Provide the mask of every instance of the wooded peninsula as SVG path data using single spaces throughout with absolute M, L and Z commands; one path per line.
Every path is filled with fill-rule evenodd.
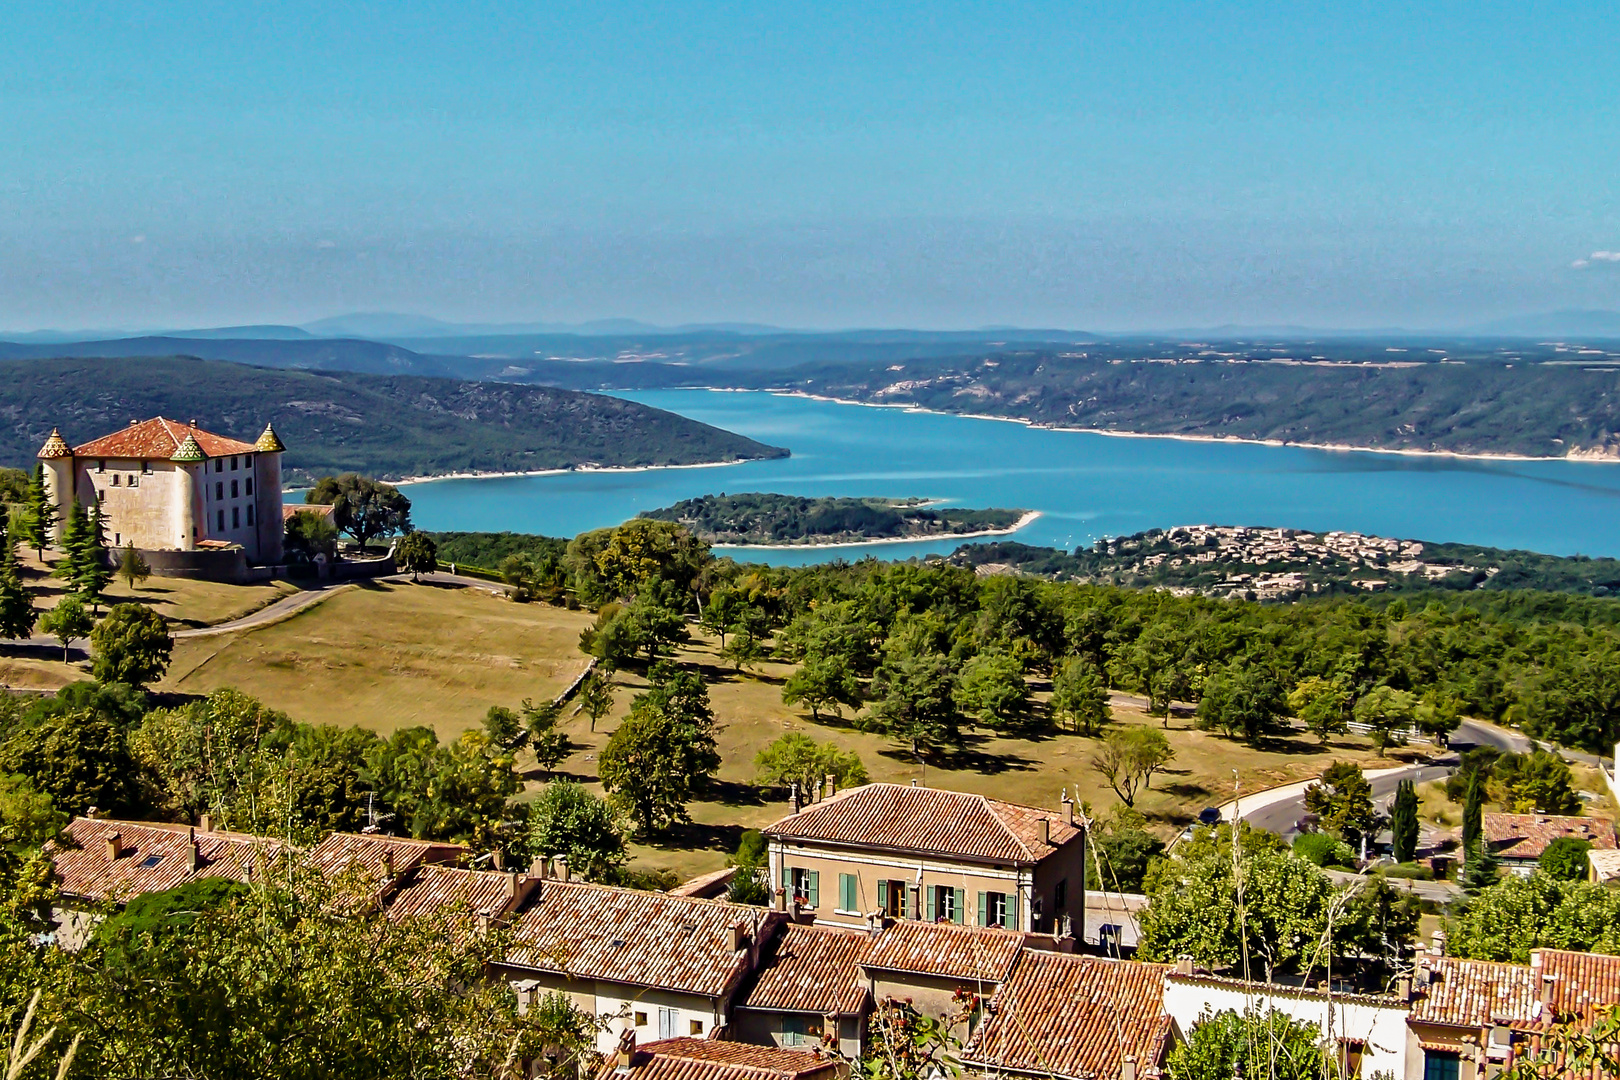
M 832 497 L 810 498 L 770 493 L 720 494 L 681 501 L 665 508 L 644 512 L 641 517 L 681 524 L 706 542 L 741 545 L 827 544 L 882 540 L 923 539 L 944 535 L 983 535 L 1013 531 L 1025 516 L 1025 510 L 993 508 L 980 510 L 938 506 L 920 498 L 900 499 Z

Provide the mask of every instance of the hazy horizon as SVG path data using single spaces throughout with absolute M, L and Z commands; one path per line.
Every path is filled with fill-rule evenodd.
M 1620 120 L 1604 87 L 1620 10 L 1595 3 L 1543 8 L 1453 2 L 1404 11 L 1236 4 L 854 6 L 559 4 L 521 11 L 424 2 L 383 7 L 289 4 L 270 9 L 132 2 L 11 11 L 0 58 L 0 326 L 23 330 L 302 324 L 348 312 L 411 312 L 457 323 L 759 323 L 797 329 L 1034 327 L 1122 334 L 1241 325 L 1450 332 L 1540 311 L 1620 309 L 1620 212 L 1614 164 Z

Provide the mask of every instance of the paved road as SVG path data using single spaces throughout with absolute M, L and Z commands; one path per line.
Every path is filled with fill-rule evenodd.
M 1420 899 L 1434 902 L 1442 905 L 1451 903 L 1461 898 L 1464 894 L 1462 889 L 1451 881 L 1428 881 L 1390 877 L 1384 879 L 1392 886 L 1412 893 Z M 1323 872 L 1336 884 L 1345 884 L 1355 881 L 1360 875 L 1348 872 L 1328 869 Z
M 1297 824 L 1305 815 L 1304 790 L 1317 781 L 1313 779 L 1261 792 L 1226 803 L 1220 808 L 1225 819 L 1231 820 L 1235 805 L 1242 818 L 1253 826 L 1271 831 L 1290 839 L 1298 833 Z M 1446 776 L 1456 767 L 1454 755 L 1452 760 L 1413 766 L 1395 766 L 1387 769 L 1368 771 L 1366 775 L 1372 788 L 1375 804 L 1392 799 L 1399 781 L 1409 779 L 1421 783 Z

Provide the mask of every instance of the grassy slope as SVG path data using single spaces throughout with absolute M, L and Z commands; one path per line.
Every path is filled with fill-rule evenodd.
M 181 420 L 192 418 L 222 434 L 252 439 L 272 420 L 289 449 L 283 463 L 289 478 L 352 470 L 388 478 L 472 471 L 527 471 L 592 464 L 623 467 L 679 464 L 779 456 L 786 452 L 674 414 L 619 399 L 547 388 L 419 377 L 273 370 L 184 357 L 133 359 L 67 359 L 0 362 L 8 392 L 0 403 L 0 464 L 32 467 L 34 455 L 54 424 L 72 442 L 86 441 L 122 427 L 131 420 L 160 414 Z

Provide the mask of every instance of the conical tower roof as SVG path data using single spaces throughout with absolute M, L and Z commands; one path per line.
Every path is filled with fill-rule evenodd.
M 185 438 L 179 445 L 170 460 L 179 463 L 193 463 L 205 461 L 207 457 L 192 433 L 188 432 Z
M 255 448 L 259 453 L 277 453 L 284 452 L 285 448 L 269 422 L 256 443 Z
M 53 427 L 52 432 L 37 454 L 38 459 L 58 459 L 72 456 L 72 450 L 62 437 L 58 428 Z

